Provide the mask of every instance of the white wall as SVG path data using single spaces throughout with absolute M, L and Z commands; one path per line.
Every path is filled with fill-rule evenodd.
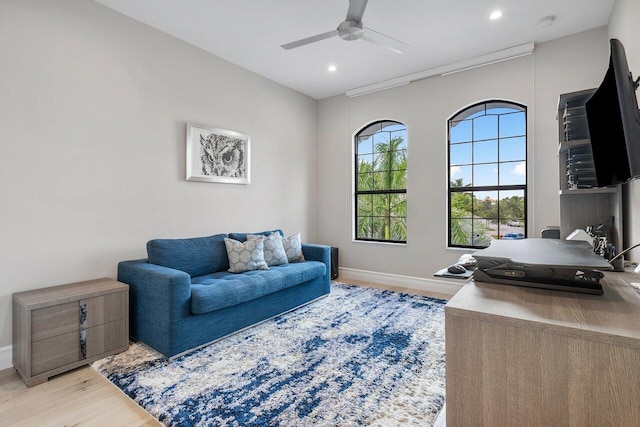
M 316 240 L 316 101 L 270 81 L 115 12 L 90 0 L 0 1 L 0 348 L 11 344 L 11 293 L 103 276 L 115 278 L 118 261 L 146 256 L 145 243 L 151 238 L 200 236 L 223 232 L 281 228 L 290 233 L 301 231 L 305 240 Z M 252 182 L 249 186 L 185 182 L 185 121 L 190 121 L 245 133 L 252 137 Z
M 535 131 L 535 159 L 533 182 L 533 202 L 536 220 L 531 236 L 538 237 L 541 229 L 548 225 L 559 225 L 559 183 L 557 150 L 558 146 L 558 124 L 556 119 L 559 94 L 583 90 L 597 87 L 604 76 L 608 63 L 608 45 L 605 28 L 601 28 L 537 45 L 534 56 L 535 64 L 535 107 L 534 111 Z
M 559 224 L 559 211 L 557 150 L 558 138 L 556 116 L 558 94 L 594 87 L 599 83 L 606 68 L 606 30 L 601 28 L 587 32 L 538 45 L 533 55 L 447 76 L 438 76 L 414 82 L 409 85 L 351 99 L 341 96 L 320 100 L 318 108 L 318 241 L 340 247 L 341 267 L 427 278 L 439 269 L 455 261 L 462 252 L 446 249 L 446 120 L 459 109 L 475 102 L 491 98 L 508 99 L 528 105 L 529 159 L 529 236 L 538 236 L 542 227 Z M 395 119 L 408 126 L 408 240 L 406 246 L 352 242 L 352 135 L 363 125 L 379 118 Z
M 640 3 L 636 0 L 616 0 L 608 27 L 609 38 L 618 38 L 624 46 L 630 70 L 635 80 L 640 75 L 640 28 L 638 24 L 640 17 Z M 624 219 L 625 245 L 628 247 L 640 243 L 640 181 L 634 181 L 624 187 L 626 197 Z M 640 249 L 635 249 L 625 257 L 636 261 L 640 260 Z

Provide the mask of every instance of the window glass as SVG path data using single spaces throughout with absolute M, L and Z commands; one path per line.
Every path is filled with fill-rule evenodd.
M 407 129 L 402 123 L 391 121 L 381 121 L 366 126 L 355 137 L 355 229 L 354 233 L 356 240 L 405 243 L 407 238 L 407 210 L 406 187 L 407 152 Z
M 526 106 L 504 101 L 486 101 L 464 109 L 451 118 L 448 123 L 448 186 L 449 190 L 448 205 L 448 246 L 478 248 L 487 247 L 493 239 L 521 239 L 526 237 L 526 188 L 527 183 L 526 148 L 527 135 L 526 128 Z
M 526 162 L 522 161 L 523 162 L 508 162 L 500 164 L 500 185 L 509 185 L 520 184 L 524 185 L 526 178 Z
M 472 165 L 468 166 L 450 166 L 450 187 L 464 187 L 472 185 L 472 178 L 473 166 Z
M 451 143 L 469 142 L 472 141 L 472 120 L 466 120 L 464 121 L 452 121 L 450 124 L 450 137 Z
M 522 137 L 512 137 L 501 139 L 499 154 L 501 161 L 526 160 L 526 137 L 520 136 Z
M 521 136 L 523 133 L 523 129 L 525 129 L 526 121 L 525 112 L 518 112 L 516 113 L 507 113 L 499 116 L 499 133 L 501 138 L 504 138 L 516 136 Z
M 373 153 L 373 142 L 372 137 L 368 136 L 366 137 L 359 137 L 358 140 L 358 150 L 357 148 L 358 153 L 363 154 L 368 154 Z
M 452 166 L 456 165 L 460 165 L 471 164 L 473 161 L 473 143 L 460 143 L 458 144 L 452 144 L 450 148 L 450 163 Z
M 473 141 L 480 141 L 489 139 L 493 139 L 498 137 L 498 116 L 492 115 L 488 116 L 482 116 L 478 117 L 473 120 Z
M 472 184 L 474 187 L 485 186 L 494 186 L 498 184 L 498 163 L 492 163 L 490 164 L 474 164 L 473 169 L 473 180 Z
M 498 139 L 488 140 L 473 143 L 474 150 L 473 151 L 473 163 L 477 164 L 482 163 L 498 162 Z

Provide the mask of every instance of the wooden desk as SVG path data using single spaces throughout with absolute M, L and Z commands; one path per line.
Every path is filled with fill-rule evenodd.
M 640 276 L 629 273 L 607 273 L 603 283 L 604 295 L 599 296 L 485 283 L 467 283 L 447 304 L 445 310 L 446 334 L 446 427 L 465 426 L 640 426 L 640 295 L 624 281 L 640 281 Z

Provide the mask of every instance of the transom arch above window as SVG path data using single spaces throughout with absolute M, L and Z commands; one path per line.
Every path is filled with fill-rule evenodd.
M 407 129 L 404 124 L 393 120 L 379 120 L 364 126 L 354 136 L 354 213 L 354 234 L 355 240 L 380 242 L 405 243 L 407 238 L 407 210 L 406 187 L 407 155 Z
M 483 248 L 488 246 L 493 239 L 520 239 L 526 237 L 527 154 L 527 110 L 525 105 L 503 100 L 488 100 L 467 107 L 454 114 L 448 121 L 448 246 L 453 247 Z

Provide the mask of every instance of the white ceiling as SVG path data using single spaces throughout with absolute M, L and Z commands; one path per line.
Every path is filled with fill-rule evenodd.
M 336 37 L 288 51 L 281 48 L 281 44 L 333 30 L 345 19 L 349 0 L 95 0 L 104 5 L 274 81 L 318 99 L 336 95 L 355 88 L 467 59 L 530 42 L 537 43 L 607 25 L 614 0 L 369 0 L 362 20 L 365 26 L 409 44 L 405 52 L 398 54 L 362 40 L 347 42 Z M 555 25 L 540 29 L 537 22 L 550 14 L 556 16 Z M 497 8 L 503 12 L 503 17 L 492 22 L 488 15 Z M 332 63 L 338 70 L 332 74 L 326 69 Z

